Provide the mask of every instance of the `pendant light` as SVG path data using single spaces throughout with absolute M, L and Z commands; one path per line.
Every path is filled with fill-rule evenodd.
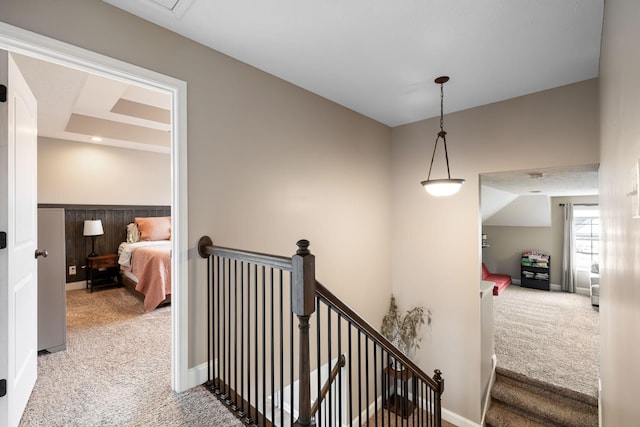
M 421 182 L 421 184 L 429 194 L 437 197 L 448 196 L 455 194 L 459 191 L 465 181 L 464 179 L 452 179 L 450 175 L 448 155 L 446 141 L 446 133 L 443 128 L 443 84 L 450 80 L 448 76 L 442 76 L 435 79 L 435 84 L 440 84 L 441 94 L 440 130 L 437 135 L 432 156 L 427 180 Z M 438 144 L 440 137 L 442 140 L 444 145 L 445 157 L 447 169 L 447 179 L 430 179 L 434 160 Z

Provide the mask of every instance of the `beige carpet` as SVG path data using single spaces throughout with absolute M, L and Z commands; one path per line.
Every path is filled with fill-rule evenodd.
M 542 381 L 592 396 L 597 398 L 597 385 L 599 374 L 599 312 L 591 306 L 589 297 L 583 295 L 535 290 L 512 285 L 494 298 L 495 316 L 495 349 L 499 367 Z
M 145 313 L 141 302 L 124 288 L 112 288 L 88 293 L 84 290 L 67 292 L 67 350 L 38 357 L 38 380 L 19 426 L 238 426 L 242 425 L 219 401 L 201 386 L 180 394 L 172 392 L 170 385 L 170 307 L 159 308 L 150 313 Z

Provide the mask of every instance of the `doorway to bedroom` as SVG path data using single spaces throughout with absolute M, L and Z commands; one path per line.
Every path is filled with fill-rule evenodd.
M 125 148 L 122 126 L 109 135 L 104 125 L 111 120 L 95 111 L 92 97 L 82 95 L 70 100 L 78 109 L 68 114 L 66 126 L 55 129 L 62 134 L 42 136 L 44 153 L 41 159 L 42 166 L 49 169 L 40 174 L 59 177 L 57 188 L 48 178 L 43 183 L 50 195 L 69 196 L 68 200 L 41 200 L 50 204 L 118 204 L 131 203 L 131 199 L 114 202 L 96 197 L 115 195 L 114 190 L 131 198 L 133 186 L 114 185 L 114 179 L 126 169 L 115 154 L 119 149 L 120 159 L 127 158 L 142 168 L 159 163 L 149 158 L 163 158 L 164 179 L 157 179 L 165 184 L 160 192 L 156 187 L 149 192 L 159 199 L 147 203 L 168 205 L 173 216 L 172 249 L 177 256 L 171 260 L 172 279 L 186 276 L 186 270 L 176 261 L 185 251 L 186 224 L 179 223 L 180 213 L 186 213 L 186 196 L 180 197 L 186 187 L 186 171 L 183 165 L 186 161 L 186 149 L 178 144 L 179 135 L 185 135 L 186 112 L 178 113 L 175 106 L 185 106 L 186 87 L 182 82 L 68 46 L 52 45 L 49 41 L 33 34 L 22 34 L 24 40 L 12 33 L 8 40 L 0 33 L 0 41 L 11 52 L 13 42 L 22 55 L 11 53 L 22 61 L 23 68 L 28 68 L 25 64 L 30 61 L 40 72 L 54 65 L 49 60 L 65 65 L 71 74 L 85 74 L 85 80 L 77 85 L 102 89 L 107 96 L 114 85 L 106 87 L 96 83 L 96 79 L 112 78 L 113 83 L 127 86 L 118 100 L 125 100 L 106 114 L 135 116 L 134 111 L 140 111 L 141 92 L 156 92 L 150 106 L 158 108 L 159 98 L 169 99 L 168 124 L 164 123 L 165 128 L 155 129 L 157 139 L 151 142 L 133 141 L 136 155 L 124 155 L 124 151 L 135 152 Z M 171 385 L 173 389 L 179 391 L 188 388 L 186 373 L 186 322 L 183 318 L 186 313 L 186 294 L 182 300 L 184 309 L 177 303 L 170 309 L 168 337 Z M 55 80 L 49 73 L 43 86 L 47 91 L 72 95 L 73 91 L 65 82 Z M 63 136 L 64 131 L 89 137 L 102 137 L 104 141 L 79 141 Z M 65 275 L 72 275 L 85 266 L 79 262 L 72 266 L 64 266 Z M 49 111 L 51 120 L 68 112 L 63 108 L 53 108 Z M 141 144 L 156 145 L 140 160 Z M 157 121 L 151 117 L 140 116 L 134 119 L 146 123 Z M 181 286 L 173 286 L 174 302 L 179 299 Z M 91 132 L 87 129 L 91 123 L 104 126 L 99 130 Z M 103 188 L 98 184 L 106 178 L 112 184 Z M 43 113 L 47 103 L 42 101 L 40 109 Z M 169 141 L 161 148 L 159 140 Z M 152 167 L 155 175 L 160 168 Z M 173 282 L 186 284 L 186 280 Z M 99 313 L 94 313 L 94 317 L 100 317 Z M 83 172 L 79 178 L 77 172 Z

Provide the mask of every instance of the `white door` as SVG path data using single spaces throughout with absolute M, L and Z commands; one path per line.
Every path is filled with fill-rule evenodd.
M 37 374 L 37 261 L 35 256 L 37 247 L 37 182 L 36 177 L 37 155 L 37 105 L 34 97 L 11 56 L 5 51 L 0 51 L 0 84 L 7 86 L 7 101 L 0 103 L 0 210 L 0 231 L 6 232 L 6 249 L 0 249 L 0 318 L 0 379 L 6 379 L 6 395 L 0 398 L 0 426 L 14 427 L 18 425 L 36 380 Z

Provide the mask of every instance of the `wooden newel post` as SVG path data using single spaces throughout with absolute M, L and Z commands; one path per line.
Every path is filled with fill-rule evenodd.
M 438 385 L 438 392 L 436 393 L 435 400 L 436 398 L 435 407 L 436 423 L 436 427 L 440 427 L 441 425 L 442 410 L 441 407 L 441 396 L 444 391 L 444 378 L 442 377 L 442 373 L 439 369 L 435 369 L 433 378 Z
M 298 250 L 292 257 L 292 311 L 297 315 L 299 322 L 299 403 L 298 407 L 299 416 L 294 425 L 299 426 L 312 426 L 311 406 L 311 371 L 309 329 L 309 320 L 315 309 L 315 257 L 309 251 L 309 241 L 301 240 L 297 242 Z

